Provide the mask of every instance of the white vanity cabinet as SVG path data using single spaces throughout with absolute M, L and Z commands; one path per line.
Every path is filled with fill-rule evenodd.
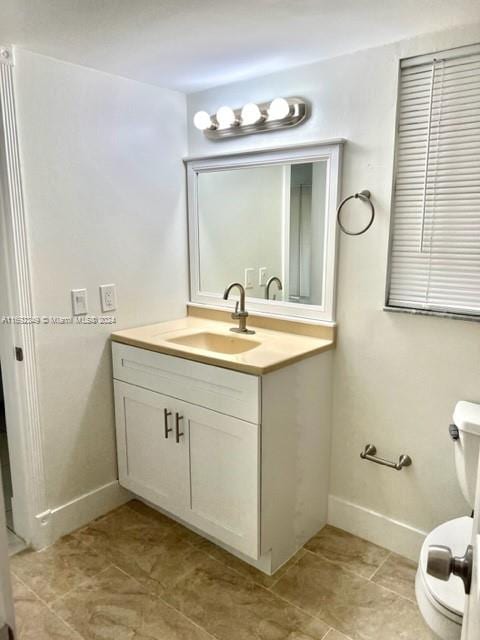
M 114 385 L 118 438 L 117 438 L 120 480 L 123 485 L 154 502 L 174 511 L 186 509 L 189 503 L 189 479 L 188 440 L 182 436 L 176 441 L 172 427 L 172 398 L 137 386 L 115 380 Z M 168 432 L 163 429 L 164 422 L 168 425 Z M 179 406 L 175 406 L 176 411 L 183 411 Z
M 251 375 L 119 343 L 113 341 L 113 365 L 119 476 L 121 485 L 266 572 L 271 573 L 290 557 L 312 535 L 325 523 L 328 488 L 328 467 L 330 440 L 330 352 L 323 353 L 264 376 Z

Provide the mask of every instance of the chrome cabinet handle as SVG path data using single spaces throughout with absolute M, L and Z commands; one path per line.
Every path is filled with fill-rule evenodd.
M 165 408 L 164 411 L 164 428 L 165 438 L 168 439 L 168 434 L 173 430 L 172 427 L 168 427 L 168 417 L 173 414 Z
M 181 417 L 178 412 L 176 412 L 175 417 L 176 438 L 176 443 L 180 443 L 180 437 L 184 435 L 184 431 L 180 432 L 180 421 L 184 419 L 182 415 Z

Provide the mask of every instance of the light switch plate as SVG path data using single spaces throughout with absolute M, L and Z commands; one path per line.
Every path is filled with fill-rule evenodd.
M 252 268 L 246 268 L 244 274 L 244 287 L 245 289 L 249 289 L 253 288 L 254 272 L 255 270 Z
M 115 284 L 108 284 L 99 286 L 100 294 L 101 306 L 102 312 L 112 311 L 116 309 L 116 291 Z
M 87 289 L 71 289 L 72 311 L 74 316 L 84 315 L 88 313 Z

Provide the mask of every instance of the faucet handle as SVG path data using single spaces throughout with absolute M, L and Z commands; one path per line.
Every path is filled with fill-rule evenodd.
M 235 305 L 235 310 L 231 315 L 232 319 L 236 319 L 245 318 L 249 316 L 248 312 L 244 311 L 239 311 L 239 301 L 237 301 Z

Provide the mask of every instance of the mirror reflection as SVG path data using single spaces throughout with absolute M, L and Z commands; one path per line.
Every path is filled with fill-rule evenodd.
M 322 305 L 323 297 L 327 162 L 323 160 L 311 163 L 266 165 L 199 172 L 197 184 L 198 213 L 199 274 L 201 292 L 222 295 L 227 284 L 236 281 L 244 284 L 247 297 L 316 305 Z

